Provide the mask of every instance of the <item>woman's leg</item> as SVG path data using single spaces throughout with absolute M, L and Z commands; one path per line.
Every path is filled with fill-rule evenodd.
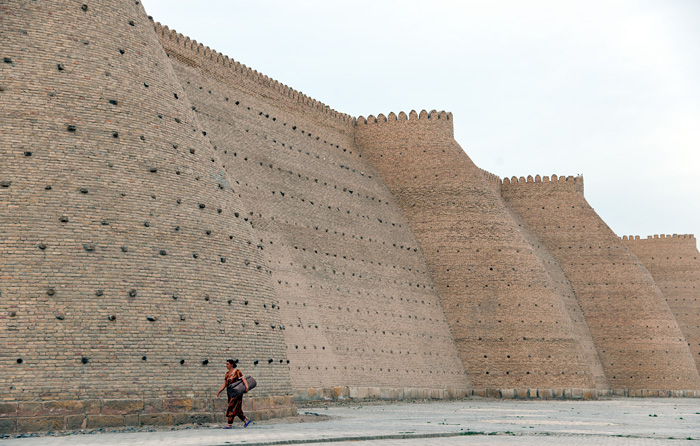
M 228 426 L 232 425 L 233 422 L 236 414 L 235 411 L 235 399 L 229 397 L 227 409 L 225 414 L 228 420 Z
M 231 420 L 235 419 L 235 417 L 237 417 L 241 419 L 241 421 L 245 422 L 246 418 L 243 412 L 242 407 L 242 396 L 239 396 L 233 400 L 231 405 L 233 409 L 231 412 Z

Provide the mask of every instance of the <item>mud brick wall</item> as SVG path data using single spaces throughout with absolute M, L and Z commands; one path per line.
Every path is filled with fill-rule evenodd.
M 664 296 L 684 335 L 697 367 L 700 371 L 700 256 L 698 252 L 696 238 L 692 235 L 675 235 L 656 235 L 643 238 L 636 236 L 623 236 L 622 241 L 641 261 L 650 273 Z
M 696 367 L 685 339 L 673 314 L 651 276 L 636 257 L 599 217 L 583 196 L 583 177 L 553 177 L 545 177 L 504 179 L 502 187 L 502 194 L 509 207 L 519 215 L 557 261 L 570 280 L 592 335 L 605 372 L 612 389 L 645 389 L 676 390 L 697 389 L 700 383 Z
M 509 209 L 510 217 L 516 222 L 521 233 L 536 255 L 542 262 L 553 283 L 555 289 L 561 297 L 573 325 L 574 332 L 580 341 L 580 347 L 584 353 L 591 361 L 591 370 L 594 376 L 597 390 L 603 395 L 610 387 L 599 359 L 595 344 L 587 324 L 581 307 L 577 299 L 572 284 L 557 261 L 538 238 L 530 231 L 527 225 L 518 214 Z M 484 176 L 490 183 L 493 189 L 500 195 L 503 181 L 489 172 L 483 171 Z
M 476 388 L 533 388 L 550 389 L 567 387 L 596 388 L 596 381 L 591 366 L 597 359 L 581 348 L 581 340 L 563 300 L 547 270 L 519 229 L 495 190 L 491 179 L 487 180 L 454 140 L 451 114 L 424 111 L 419 114 L 415 112 L 357 119 L 355 140 L 363 155 L 368 158 L 399 202 L 422 248 L 472 385 Z
M 417 387 L 444 389 L 467 389 L 468 382 L 441 305 L 419 245 L 390 192 L 354 144 L 354 120 L 308 98 L 158 24 L 156 30 L 178 76 L 223 164 L 242 207 L 237 218 L 253 225 L 254 243 L 271 271 L 290 364 L 291 382 L 295 389 L 344 386 Z
M 0 5 L 0 349 L 0 432 L 220 420 L 223 400 L 211 398 L 222 381 L 225 359 L 240 359 L 240 367 L 259 381 L 247 406 L 258 419 L 295 413 L 292 399 L 455 398 L 470 395 L 525 398 L 594 397 L 601 395 L 699 395 L 700 380 L 693 358 L 700 356 L 697 298 L 698 265 L 694 239 L 618 240 L 584 200 L 582 178 L 504 180 L 475 166 L 454 140 L 451 113 L 424 112 L 354 119 L 151 20 L 138 0 L 56 1 L 11 0 Z M 655 275 L 656 282 L 624 243 L 628 243 Z
M 244 207 L 217 151 L 213 148 L 171 66 L 139 1 L 4 2 L 0 16 L 1 85 L 0 98 L 0 259 L 0 402 L 97 401 L 107 398 L 141 401 L 145 398 L 211 398 L 223 381 L 226 358 L 241 359 L 240 367 L 258 379 L 257 397 L 290 394 L 289 369 L 277 300 L 266 261 L 259 249 L 249 221 L 235 217 Z

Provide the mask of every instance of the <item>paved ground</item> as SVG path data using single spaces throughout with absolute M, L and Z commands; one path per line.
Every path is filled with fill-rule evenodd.
M 355 405 L 341 405 L 300 409 L 306 421 L 292 420 L 258 423 L 243 429 L 239 423 L 233 430 L 224 430 L 217 426 L 147 432 L 103 433 L 0 440 L 1 446 L 70 445 L 102 445 L 107 446 L 138 445 L 199 446 L 300 444 L 305 445 L 411 446 L 416 445 L 483 445 L 487 446 L 506 445 L 640 445 L 667 446 L 700 444 L 700 399 L 616 399 L 596 401 L 529 401 L 495 400 L 475 398 L 458 402 Z M 307 422 L 318 418 L 313 414 L 319 414 L 326 420 L 317 422 Z

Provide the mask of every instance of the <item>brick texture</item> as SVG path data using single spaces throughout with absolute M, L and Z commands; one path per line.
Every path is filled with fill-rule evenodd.
M 631 396 L 698 396 L 700 381 L 695 361 L 700 361 L 697 248 L 693 236 L 647 240 L 617 238 L 584 200 L 582 178 L 503 180 L 476 167 L 454 140 L 451 113 L 424 112 L 354 119 L 149 19 L 139 1 L 100 0 L 85 2 L 11 0 L 0 5 L 0 371 L 0 433 L 110 426 L 222 421 L 225 400 L 212 398 L 223 378 L 225 359 L 239 359 L 241 369 L 259 382 L 243 407 L 255 419 L 295 414 L 295 400 L 444 399 L 474 395 L 509 398 L 594 398 L 611 394 Z
M 310 103 L 301 95 L 270 80 L 262 79 L 250 70 L 158 24 L 155 28 L 199 119 L 223 161 L 234 191 L 243 203 L 240 217 L 251 223 L 256 245 L 272 275 L 290 363 L 291 381 L 294 388 L 376 385 L 383 387 L 409 386 L 442 388 L 468 388 L 468 381 L 422 252 L 395 200 L 354 143 L 354 120 Z
M 501 193 L 508 204 L 526 223 L 528 227 L 552 254 L 570 280 L 591 332 L 605 373 L 612 389 L 644 389 L 687 390 L 700 388 L 700 378 L 684 337 L 674 316 L 651 276 L 636 257 L 599 217 L 583 195 L 583 177 L 517 178 L 504 180 Z
M 424 111 L 419 114 L 415 112 L 358 119 L 355 140 L 399 202 L 423 250 L 471 382 L 477 388 L 553 388 L 568 387 L 595 388 L 597 384 L 592 366 L 598 359 L 582 346 L 581 332 L 577 330 L 564 302 L 545 266 L 526 239 L 495 189 L 454 140 L 451 114 Z
M 622 236 L 622 241 L 641 261 L 650 273 L 664 296 L 682 331 L 698 369 L 700 369 L 700 255 L 697 248 L 695 236 L 690 235 L 673 235 L 650 236 L 644 239 L 637 236 Z
M 289 370 L 275 293 L 265 259 L 257 248 L 250 223 L 234 216 L 242 207 L 221 159 L 200 124 L 139 1 L 45 2 L 14 1 L 4 4 L 0 18 L 1 78 L 0 106 L 1 143 L 0 172 L 4 186 L 0 188 L 0 370 L 0 401 L 69 401 L 44 410 L 52 427 L 57 422 L 52 413 L 71 414 L 82 411 L 82 400 L 119 399 L 173 398 L 212 397 L 222 382 L 227 358 L 240 359 L 240 368 L 258 380 L 257 396 L 287 395 L 290 391 Z M 30 431 L 34 425 L 24 420 L 17 429 Z

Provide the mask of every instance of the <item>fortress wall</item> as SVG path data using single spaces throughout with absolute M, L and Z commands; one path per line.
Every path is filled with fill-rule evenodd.
M 41 3 L 16 0 L 2 7 L 0 18 L 0 286 L 0 433 L 222 420 L 225 398 L 211 399 L 222 380 L 225 358 L 239 358 L 241 368 L 260 383 L 243 408 L 257 419 L 294 413 L 291 392 L 298 398 L 447 398 L 470 394 L 521 397 L 584 396 L 612 387 L 627 394 L 657 395 L 659 391 L 700 390 L 696 364 L 700 351 L 696 286 L 698 279 L 697 250 L 693 236 L 618 240 L 584 200 L 582 177 L 503 179 L 477 168 L 454 140 L 451 113 L 425 112 L 354 119 L 148 19 L 139 2 Z M 637 257 L 646 264 L 664 293 L 664 297 Z
M 4 5 L 0 21 L 0 46 L 4 62 L 0 63 L 0 259 L 0 412 L 2 432 L 143 424 L 161 424 L 222 419 L 225 398 L 212 398 L 223 380 L 226 358 L 240 358 L 242 370 L 255 376 L 260 384 L 246 406 L 256 418 L 292 413 L 289 372 L 276 297 L 265 260 L 255 245 L 250 224 L 233 216 L 242 206 L 220 158 L 207 139 L 139 2 L 102 1 L 82 3 L 12 1 Z
M 277 108 L 310 116 L 317 125 L 330 128 L 335 131 L 351 137 L 355 119 L 349 115 L 333 110 L 328 106 L 308 96 L 234 60 L 155 21 L 154 27 L 157 34 L 169 56 L 186 66 L 196 67 L 198 71 L 211 78 L 244 91 L 253 96 L 274 103 Z
M 558 262 L 570 280 L 591 332 L 607 377 L 613 389 L 693 390 L 698 388 L 698 374 L 679 326 L 654 281 L 636 256 L 629 250 L 600 218 L 585 200 L 582 177 L 536 177 L 504 179 L 502 193 L 505 201 L 527 224 L 529 228 L 542 242 Z
M 292 385 L 302 399 L 313 397 L 316 388 L 373 386 L 381 389 L 381 395 L 390 395 L 398 388 L 431 388 L 465 390 L 470 386 L 418 243 L 393 198 L 354 143 L 352 123 L 278 92 L 268 85 L 256 84 L 246 75 L 195 50 L 199 45 L 181 45 L 183 38 L 174 39 L 177 33 L 161 33 L 161 41 L 218 154 L 222 157 L 234 191 L 244 204 L 238 218 L 252 223 L 256 245 L 272 273 L 290 364 Z
M 500 196 L 501 192 L 502 185 L 502 181 L 500 177 L 495 174 L 479 168 L 479 170 L 484 178 L 485 178 L 487 182 L 496 193 Z
M 421 246 L 447 315 L 455 339 L 472 384 L 478 389 L 501 388 L 557 389 L 574 387 L 591 389 L 597 386 L 591 365 L 592 358 L 581 348 L 582 342 L 563 300 L 545 267 L 521 232 L 491 184 L 453 139 L 452 117 L 449 113 L 424 112 L 357 119 L 356 143 L 370 160 L 399 202 Z
M 580 347 L 587 360 L 591 365 L 591 370 L 594 376 L 597 389 L 604 391 L 609 389 L 609 385 L 596 350 L 590 331 L 584 317 L 583 312 L 577 300 L 571 283 L 556 260 L 538 238 L 529 230 L 527 225 L 518 214 L 509 209 L 510 218 L 516 223 L 521 233 L 536 255 L 541 261 L 552 280 L 555 289 L 561 297 L 574 328 L 576 336 L 581 342 Z M 500 196 L 502 192 L 503 180 L 496 175 L 483 169 L 479 169 L 493 190 Z M 538 176 L 538 181 L 542 180 Z
M 542 242 L 529 230 L 528 226 L 518 214 L 509 209 L 510 216 L 517 225 L 520 232 L 542 263 L 547 273 L 550 277 L 554 288 L 561 298 L 568 315 L 571 320 L 574 334 L 580 342 L 579 346 L 584 356 L 590 365 L 595 381 L 597 390 L 608 391 L 610 387 L 600 360 L 592 335 L 585 319 L 583 311 L 577 299 L 571 282 L 562 269 L 558 262 Z
M 622 236 L 622 243 L 630 249 L 640 260 L 649 272 L 664 296 L 669 307 L 673 313 L 687 342 L 698 369 L 700 370 L 700 258 L 696 243 L 696 238 L 692 235 L 656 235 L 643 238 L 636 236 Z

